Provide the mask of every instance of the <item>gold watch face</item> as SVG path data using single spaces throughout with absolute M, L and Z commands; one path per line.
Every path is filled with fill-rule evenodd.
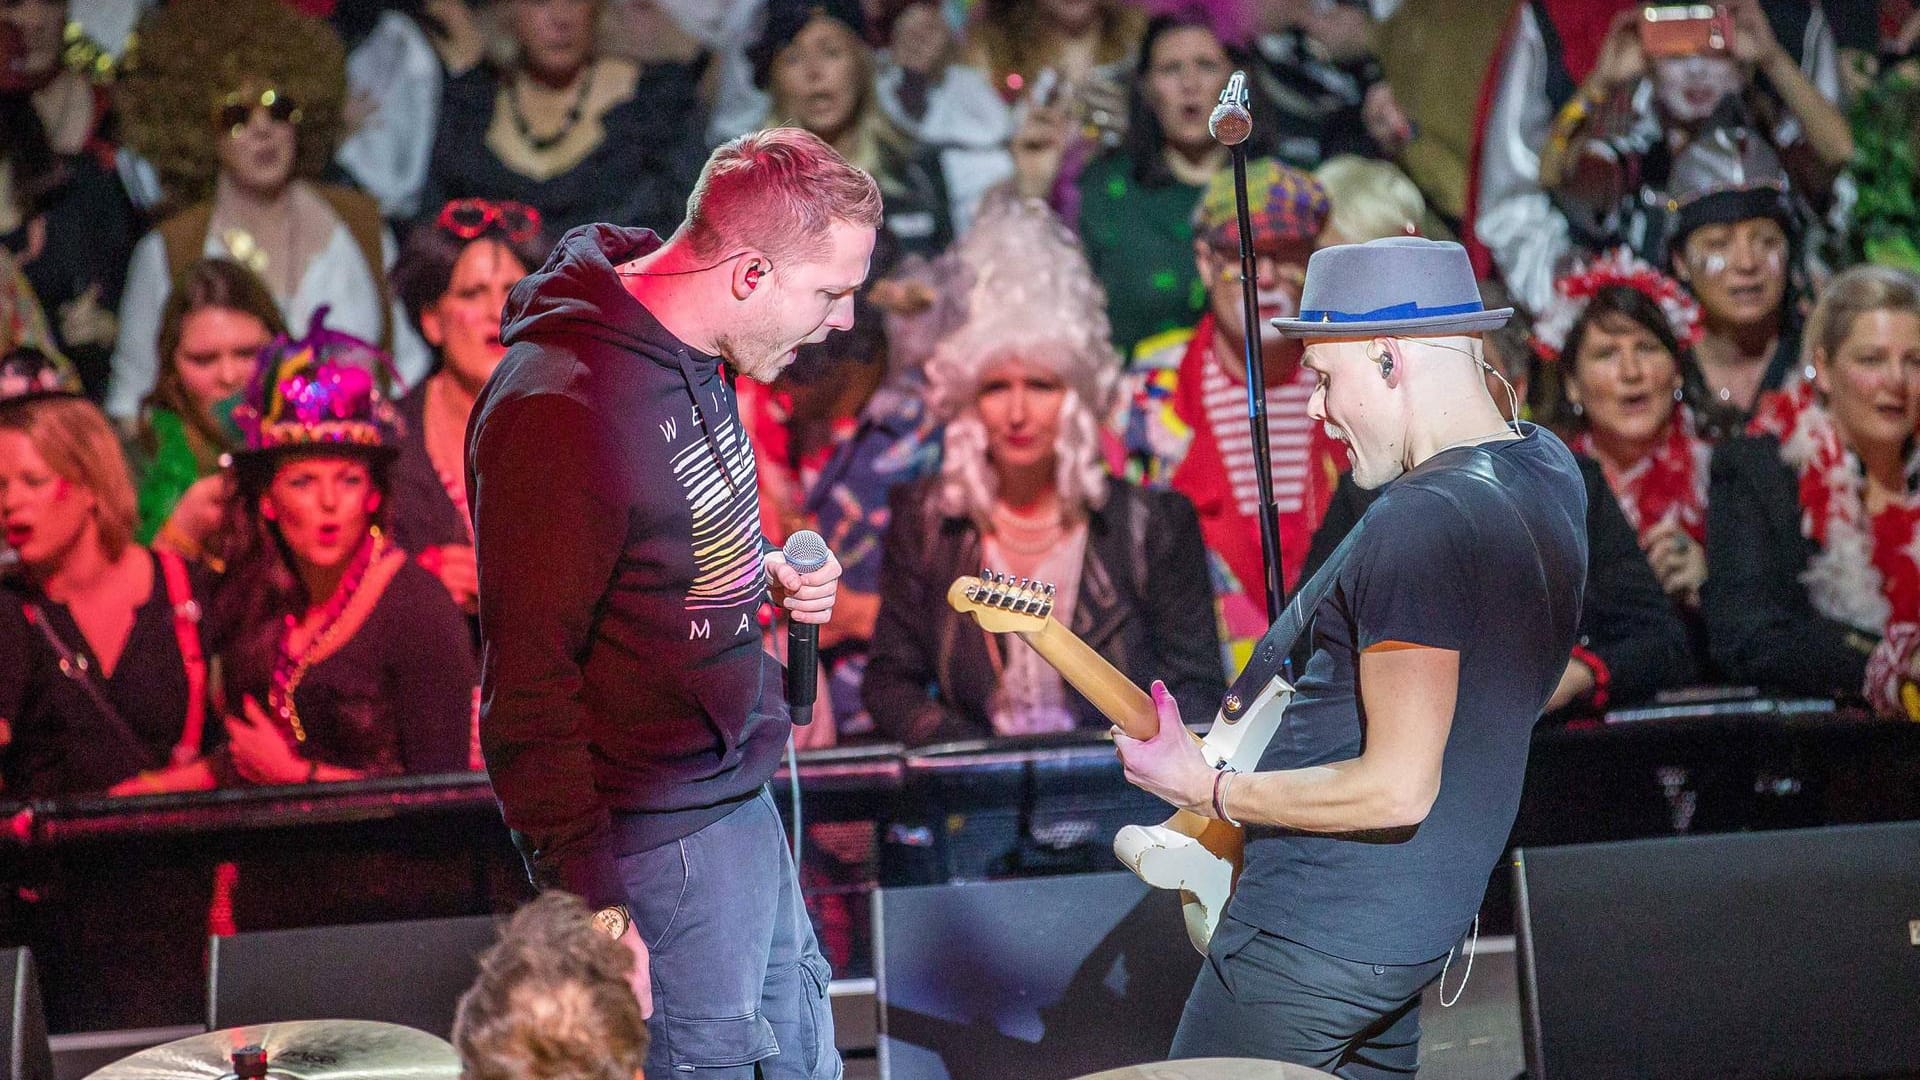
M 625 933 L 630 921 L 627 911 L 622 907 L 615 906 L 601 909 L 595 913 L 594 918 L 600 929 L 610 937 L 618 939 Z

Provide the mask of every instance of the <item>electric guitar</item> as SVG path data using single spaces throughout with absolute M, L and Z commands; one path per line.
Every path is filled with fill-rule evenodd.
M 1132 738 L 1146 740 L 1159 731 L 1158 711 L 1148 695 L 1052 616 L 1055 586 L 983 570 L 979 577 L 960 577 L 948 590 L 948 603 L 957 611 L 970 615 L 989 633 L 1017 633 L 1108 719 Z M 1204 954 L 1237 880 L 1244 846 L 1243 829 L 1180 809 L 1161 825 L 1127 826 L 1118 833 L 1113 844 L 1119 860 L 1152 887 L 1180 890 L 1187 933 L 1193 946 Z M 1292 694 L 1292 686 L 1275 676 L 1247 708 L 1220 712 L 1201 744 L 1209 765 L 1252 772 L 1276 730 Z

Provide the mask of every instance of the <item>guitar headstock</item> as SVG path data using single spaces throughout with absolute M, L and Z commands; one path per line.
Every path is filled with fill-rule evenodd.
M 984 629 L 994 633 L 1036 632 L 1043 628 L 1053 609 L 1055 585 L 983 569 L 979 577 L 964 576 L 955 580 L 948 592 L 948 602 L 957 611 L 972 615 Z

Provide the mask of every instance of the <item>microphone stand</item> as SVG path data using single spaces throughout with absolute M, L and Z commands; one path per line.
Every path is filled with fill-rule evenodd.
M 1278 527 L 1278 507 L 1274 494 L 1271 467 L 1264 364 L 1260 343 L 1261 331 L 1258 321 L 1257 278 L 1247 187 L 1245 140 L 1251 135 L 1252 125 L 1244 72 L 1235 71 L 1209 119 L 1210 134 L 1230 149 L 1239 237 L 1244 335 L 1244 365 L 1258 499 L 1258 515 L 1264 564 L 1266 610 L 1269 621 L 1278 618 L 1283 607 L 1284 593 L 1281 544 Z

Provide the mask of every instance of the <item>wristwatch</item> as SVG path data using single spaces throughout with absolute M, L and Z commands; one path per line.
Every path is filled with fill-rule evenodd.
M 614 905 L 599 909 L 593 916 L 596 927 L 615 940 L 619 939 L 624 935 L 631 924 L 629 913 L 625 905 Z

